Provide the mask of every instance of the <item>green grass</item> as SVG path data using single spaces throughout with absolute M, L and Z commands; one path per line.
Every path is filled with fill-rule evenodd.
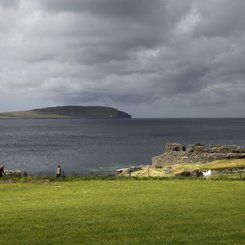
M 155 180 L 102 180 L 80 181 L 73 181 L 41 183 L 0 183 L 0 244 L 6 245 L 13 244 L 230 244 L 245 244 L 245 197 L 244 193 L 245 181 L 219 181 L 171 180 L 167 181 Z
M 35 111 L 31 111 L 32 110 L 28 111 L 22 111 L 16 112 L 0 113 L 0 119 L 10 119 L 19 118 L 30 119 L 34 118 L 38 119 L 47 118 L 47 119 L 49 118 L 54 119 L 71 118 L 71 117 L 63 115 L 54 114 L 50 113 L 42 113 Z

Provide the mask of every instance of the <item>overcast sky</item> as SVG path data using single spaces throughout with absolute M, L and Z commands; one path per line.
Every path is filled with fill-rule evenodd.
M 245 0 L 75 0 L 0 0 L 0 111 L 22 110 L 57 105 L 101 105 L 112 106 L 126 111 L 136 117 L 245 117 Z

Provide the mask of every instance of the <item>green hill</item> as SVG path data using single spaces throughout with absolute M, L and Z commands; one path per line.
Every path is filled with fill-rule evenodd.
M 131 115 L 125 112 L 116 109 L 111 107 L 99 106 L 58 106 L 56 107 L 49 107 L 45 108 L 22 111 L 8 112 L 0 113 L 0 119 L 16 119 L 20 118 L 27 119 L 36 119 L 41 118 L 39 119 L 46 118 L 55 119 L 64 118 L 62 119 L 69 118 L 73 118 L 96 119 L 112 119 L 131 118 Z

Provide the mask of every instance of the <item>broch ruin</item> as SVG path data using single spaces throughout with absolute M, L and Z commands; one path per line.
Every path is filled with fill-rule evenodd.
M 187 147 L 184 145 L 176 143 L 170 143 L 165 145 L 165 150 L 163 154 L 156 156 L 152 158 L 152 167 L 163 167 L 164 165 L 175 164 L 203 163 L 211 162 L 215 160 L 232 159 L 238 159 L 245 158 L 245 147 L 234 145 L 213 145 L 206 148 L 203 144 L 197 143 L 199 144 L 190 145 Z

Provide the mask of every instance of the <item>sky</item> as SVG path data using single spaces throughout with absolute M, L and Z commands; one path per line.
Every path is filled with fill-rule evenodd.
M 245 117 L 245 111 L 245 0 L 103 0 L 0 0 L 0 111 L 14 111 L 61 105 L 97 105 L 110 106 L 126 111 L 136 117 L 162 117 Z

